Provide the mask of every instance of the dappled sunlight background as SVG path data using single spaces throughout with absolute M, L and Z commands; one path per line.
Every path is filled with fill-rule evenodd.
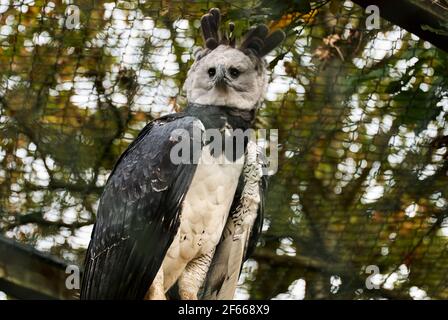
M 364 10 L 349 1 L 341 1 L 341 6 L 331 6 L 320 0 L 313 4 L 314 10 L 307 14 L 274 1 L 101 1 L 74 1 L 0 0 L 0 234 L 81 265 L 94 220 L 99 196 L 115 161 L 148 121 L 163 114 L 181 110 L 186 103 L 182 88 L 195 48 L 202 45 L 199 28 L 199 17 L 214 5 L 220 8 L 226 22 L 234 20 L 238 36 L 251 25 L 261 22 L 286 30 L 288 36 L 282 47 L 267 56 L 271 69 L 266 101 L 257 118 L 257 127 L 279 129 L 279 170 L 270 180 L 262 240 L 253 257 L 246 262 L 237 293 L 239 299 L 275 298 L 286 299 L 448 298 L 448 134 L 447 115 L 448 109 L 447 54 L 399 27 L 382 20 L 380 30 L 366 30 Z M 79 7 L 79 24 L 67 27 L 66 9 L 70 4 Z M 368 290 L 365 279 L 370 279 L 377 289 Z M 368 266 L 377 266 L 378 273 L 370 273 Z

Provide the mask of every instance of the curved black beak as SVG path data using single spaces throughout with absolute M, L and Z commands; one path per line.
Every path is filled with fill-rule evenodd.
M 215 87 L 224 88 L 225 88 L 227 83 L 226 78 L 226 71 L 224 66 L 222 65 L 217 65 L 216 70 L 216 74 L 214 78 L 214 83 Z

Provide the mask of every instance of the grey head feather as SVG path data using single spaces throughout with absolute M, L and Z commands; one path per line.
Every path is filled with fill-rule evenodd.
M 263 24 L 254 27 L 248 32 L 239 46 L 236 45 L 235 32 L 235 23 L 228 23 L 228 31 L 220 32 L 221 13 L 219 9 L 214 8 L 201 17 L 201 27 L 204 43 L 204 48 L 194 54 L 195 60 L 188 72 L 184 87 L 188 102 L 204 105 L 223 105 L 244 110 L 250 110 L 258 108 L 262 103 L 268 85 L 267 66 L 264 56 L 282 42 L 286 35 L 280 30 L 271 32 L 267 26 Z

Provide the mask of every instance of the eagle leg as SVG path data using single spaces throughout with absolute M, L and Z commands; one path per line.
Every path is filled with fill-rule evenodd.
M 166 300 L 166 297 L 164 287 L 164 278 L 163 269 L 161 266 L 156 276 L 153 281 L 145 296 L 145 300 Z
M 204 281 L 211 263 L 214 253 L 215 249 L 212 249 L 211 251 L 196 258 L 189 262 L 185 269 L 181 275 L 178 281 L 179 287 L 179 293 L 181 300 L 198 300 L 198 292 Z

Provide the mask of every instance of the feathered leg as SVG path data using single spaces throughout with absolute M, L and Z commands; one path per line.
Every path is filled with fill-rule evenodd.
M 197 300 L 198 298 L 197 294 L 204 281 L 205 278 L 214 254 L 214 249 L 208 253 L 201 256 L 189 262 L 187 266 L 180 277 L 178 281 L 179 287 L 179 293 L 181 300 Z

